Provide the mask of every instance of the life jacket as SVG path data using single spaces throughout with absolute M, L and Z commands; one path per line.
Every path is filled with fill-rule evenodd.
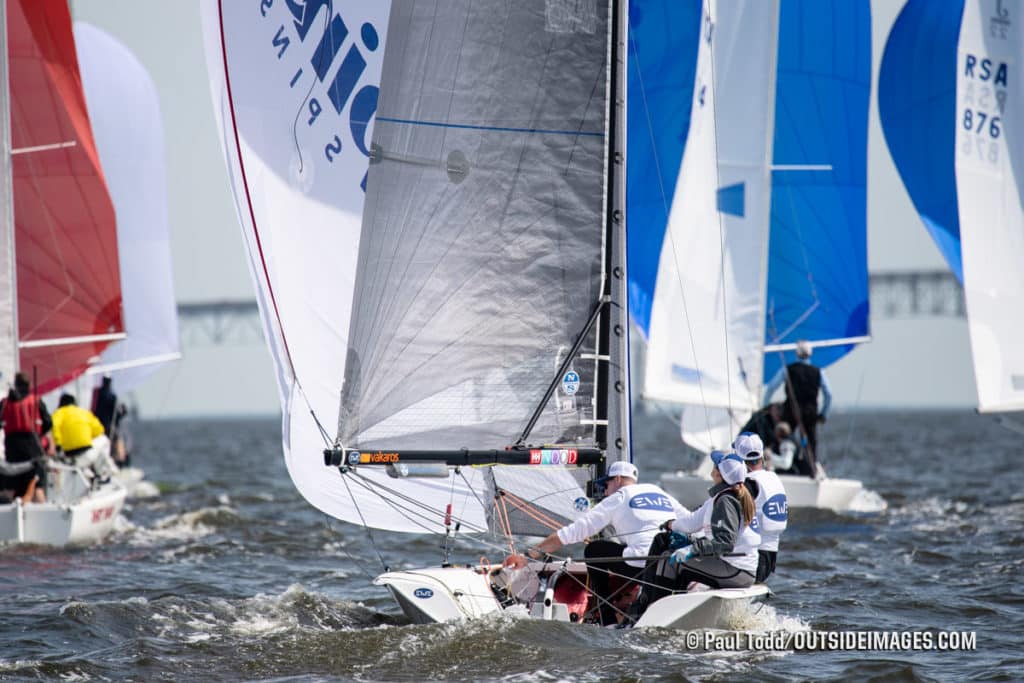
M 9 397 L 5 400 L 3 409 L 2 418 L 5 432 L 9 434 L 14 433 L 35 433 L 41 424 L 40 410 L 37 395 L 30 394 L 19 400 L 13 400 Z
M 755 480 L 759 486 L 759 492 L 755 499 L 756 516 L 751 525 L 761 537 L 760 550 L 778 552 L 780 536 L 787 526 L 788 518 L 788 503 L 786 493 L 782 483 L 778 476 L 773 472 L 764 469 L 748 472 L 748 478 Z
M 753 522 L 744 526 L 737 536 L 732 552 L 723 554 L 721 559 L 739 569 L 745 570 L 751 573 L 756 573 L 759 559 L 757 550 L 761 542 L 760 536 L 752 527 Z M 725 489 L 715 496 L 712 503 L 705 506 L 703 525 L 703 530 L 707 538 L 713 538 L 711 523 L 715 503 L 723 496 L 730 496 L 738 500 L 738 495 L 731 489 Z
M 814 407 L 815 413 L 817 409 L 817 398 L 821 383 L 821 370 L 812 364 L 797 362 L 787 366 L 788 380 L 786 384 L 787 407 L 794 398 L 801 412 L 810 412 L 810 407 Z

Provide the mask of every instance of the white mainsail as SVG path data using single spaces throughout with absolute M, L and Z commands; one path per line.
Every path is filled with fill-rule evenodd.
M 391 479 L 378 468 L 361 468 L 350 476 L 325 468 L 322 450 L 333 444 L 385 462 L 396 449 L 502 449 L 515 442 L 537 406 L 543 405 L 529 442 L 593 445 L 596 430 L 608 430 L 609 459 L 628 457 L 626 401 L 623 249 L 604 238 L 608 203 L 609 12 L 591 3 L 490 0 L 486 2 L 278 3 L 260 10 L 211 0 L 203 4 L 210 79 L 235 196 L 282 395 L 284 446 L 290 476 L 304 497 L 323 511 L 345 521 L 404 531 L 439 531 L 450 502 L 464 531 L 485 530 L 488 484 L 482 471 L 467 467 L 440 480 Z M 607 315 L 582 345 L 591 353 L 567 356 L 602 300 L 605 255 L 617 271 Z M 610 367 L 612 394 L 604 417 L 594 378 L 600 362 Z M 553 401 L 543 402 L 556 370 L 567 357 L 572 363 Z M 620 340 L 596 359 L 595 340 L 612 329 Z M 561 461 L 575 449 L 537 449 L 538 459 Z
M 777 2 L 705 3 L 689 134 L 660 263 L 652 310 L 645 380 L 645 396 L 684 404 L 683 435 L 685 442 L 702 450 L 727 446 L 736 430 L 758 403 L 762 365 L 767 243 L 777 34 L 778 12 Z
M 74 24 L 75 45 L 92 128 L 118 222 L 118 247 L 127 338 L 108 347 L 86 374 L 111 374 L 118 392 L 131 391 L 164 363 L 180 358 L 177 312 L 173 286 L 166 188 L 166 171 L 162 122 L 156 88 L 146 69 L 125 45 L 94 25 L 79 21 Z
M 977 390 L 978 408 L 981 412 L 1024 411 L 1024 348 L 1019 341 L 1024 330 L 1024 285 L 1020 265 L 1024 252 L 1024 130 L 1020 126 L 1024 102 L 1024 38 L 1020 6 L 992 0 L 966 0 L 961 23 L 958 47 L 956 90 L 956 180 L 964 287 Z

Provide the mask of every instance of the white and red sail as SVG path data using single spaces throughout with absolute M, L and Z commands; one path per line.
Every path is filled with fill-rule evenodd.
M 124 335 L 115 214 L 100 165 L 85 104 L 68 6 L 64 3 L 11 0 L 5 4 L 7 79 L 3 100 L 9 117 L 9 136 L 5 137 L 3 182 L 8 196 L 2 219 L 4 230 L 14 238 L 5 237 L 6 259 L 4 264 L 8 301 L 0 314 L 10 318 L 4 324 L 6 354 L 4 376 L 8 382 L 15 367 L 35 377 L 41 390 L 51 389 L 81 374 L 110 342 Z

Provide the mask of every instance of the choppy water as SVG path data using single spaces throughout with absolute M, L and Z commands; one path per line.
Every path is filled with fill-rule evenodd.
M 1019 436 L 978 415 L 953 413 L 837 415 L 822 431 L 830 473 L 860 479 L 886 499 L 889 509 L 877 514 L 793 514 L 772 583 L 776 598 L 749 623 L 755 629 L 810 633 L 835 630 L 964 631 L 977 633 L 974 652 L 899 651 L 731 652 L 687 649 L 686 633 L 666 630 L 610 631 L 588 626 L 532 622 L 510 616 L 455 625 L 409 625 L 385 591 L 369 583 L 379 569 L 363 529 L 332 522 L 306 504 L 290 485 L 280 456 L 278 420 L 142 423 L 137 429 L 140 463 L 161 489 L 159 497 L 130 501 L 115 535 L 100 545 L 79 549 L 0 547 L 0 680 L 217 680 L 446 681 L 929 680 L 1020 680 L 1024 675 L 1024 533 L 1024 477 Z M 674 425 L 657 413 L 637 416 L 636 439 L 644 480 L 680 466 Z M 437 539 L 378 533 L 374 537 L 391 566 L 437 563 L 440 558 Z M 468 547 L 456 560 L 473 561 L 480 553 Z

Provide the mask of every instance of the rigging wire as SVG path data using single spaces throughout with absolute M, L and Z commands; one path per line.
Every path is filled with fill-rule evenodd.
M 388 566 L 383 557 L 377 545 L 370 528 L 367 524 L 355 497 L 353 496 L 346 477 L 342 475 L 342 480 L 359 516 L 363 526 L 365 527 L 372 546 L 385 572 L 389 570 Z

